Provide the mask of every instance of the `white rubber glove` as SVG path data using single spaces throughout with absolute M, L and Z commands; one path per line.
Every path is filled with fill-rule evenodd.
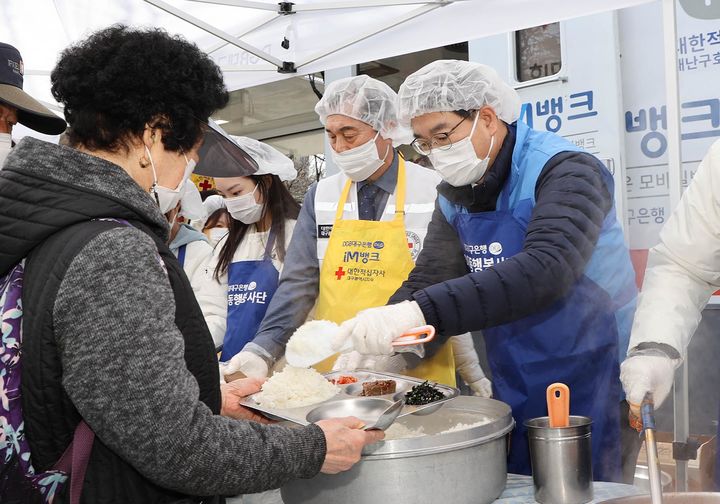
M 632 409 L 636 410 L 642 402 L 647 392 L 652 392 L 655 408 L 659 407 L 667 397 L 673 384 L 675 367 L 680 362 L 666 356 L 637 354 L 627 358 L 621 365 L 620 378 L 625 392 Z
M 492 383 L 486 376 L 480 365 L 478 356 L 471 333 L 465 333 L 461 335 L 451 337 L 450 340 L 452 346 L 456 369 L 465 383 L 470 387 L 475 396 L 490 398 L 492 397 Z
M 398 338 L 404 333 L 412 328 L 426 324 L 423 313 L 415 301 L 405 301 L 398 304 L 378 307 L 364 310 L 358 313 L 356 317 L 343 323 L 333 341 L 333 348 L 340 350 L 348 338 L 352 338 L 354 350 L 360 353 L 370 355 L 389 355 L 393 353 L 392 341 Z
M 487 377 L 483 377 L 482 379 L 472 383 L 468 383 L 468 385 L 472 391 L 474 396 L 488 398 L 492 398 L 493 396 L 492 383 Z
M 221 372 L 225 375 L 230 375 L 241 371 L 245 376 L 253 378 L 266 378 L 268 374 L 268 366 L 264 359 L 252 352 L 248 351 L 242 351 L 237 354 L 223 367 L 221 367 Z
M 360 364 L 363 359 L 363 355 L 355 351 L 351 351 L 344 353 L 340 354 L 336 360 L 332 368 L 332 371 L 353 371 L 360 368 Z
M 359 369 L 363 369 L 394 373 L 400 373 L 406 370 L 407 363 L 401 354 L 388 355 L 365 355 L 355 351 L 340 354 L 332 369 L 334 371 L 353 371 Z

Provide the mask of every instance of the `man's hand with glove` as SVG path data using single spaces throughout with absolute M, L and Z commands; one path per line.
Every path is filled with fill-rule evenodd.
M 354 350 L 362 354 L 373 355 L 391 355 L 395 350 L 390 343 L 409 330 L 426 324 L 424 316 L 418 305 L 415 301 L 405 301 L 398 304 L 367 309 L 360 312 L 355 317 L 343 323 L 333 341 L 333 348 L 337 350 L 341 349 L 346 341 L 351 338 Z
M 340 355 L 333 366 L 332 371 L 353 371 L 359 369 L 363 369 L 382 372 L 386 372 L 398 374 L 406 370 L 407 363 L 401 354 L 387 355 L 369 355 L 361 354 L 356 351 L 351 351 Z
M 464 382 L 469 386 L 472 391 L 474 396 L 492 398 L 493 394 L 491 381 L 487 378 L 479 363 L 479 358 L 475 348 L 471 333 L 466 333 L 461 335 L 451 337 L 450 340 L 452 347 L 456 368 Z
M 642 351 L 634 353 L 621 363 L 620 370 L 620 377 L 631 411 L 639 417 L 640 406 L 647 392 L 652 392 L 655 408 L 659 407 L 667 397 L 673 384 L 675 368 L 680 364 L 680 359 L 673 359 L 659 351 Z
M 267 363 L 263 358 L 252 352 L 248 351 L 242 351 L 231 358 L 225 366 L 221 366 L 221 382 L 224 375 L 228 376 L 241 371 L 246 377 L 253 378 L 266 378 L 269 371 Z
M 473 395 L 477 397 L 492 398 L 493 396 L 492 383 L 487 377 L 483 377 L 483 378 L 477 381 L 467 384 L 473 392 Z

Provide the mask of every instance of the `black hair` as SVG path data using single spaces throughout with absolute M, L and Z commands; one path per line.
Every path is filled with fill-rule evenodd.
M 201 200 L 204 202 L 208 197 L 220 194 L 214 189 L 210 189 L 208 190 L 204 190 L 200 191 Z
M 285 223 L 287 219 L 297 219 L 300 210 L 300 206 L 277 175 L 264 175 L 250 177 L 257 185 L 265 206 L 260 221 L 261 223 L 269 212 L 271 216 L 271 232 L 275 237 L 275 247 L 278 253 L 278 260 L 284 261 L 286 250 L 286 244 L 290 237 L 285 237 Z M 216 279 L 226 273 L 237 249 L 251 226 L 230 217 L 229 234 L 220 252 L 218 262 L 214 274 Z
M 216 210 L 208 216 L 203 226 L 203 231 L 217 227 L 217 225 L 225 215 L 229 223 L 233 219 L 224 207 Z
M 203 125 L 212 113 L 226 105 L 229 99 L 219 67 L 195 45 L 179 36 L 172 36 L 160 29 L 134 29 L 120 24 L 96 32 L 83 41 L 64 50 L 51 75 L 52 95 L 65 106 L 65 117 L 70 126 L 69 141 L 72 146 L 83 146 L 89 149 L 115 152 L 126 149 L 129 141 L 142 135 L 146 125 L 162 128 L 164 149 L 177 152 L 193 148 L 202 137 Z

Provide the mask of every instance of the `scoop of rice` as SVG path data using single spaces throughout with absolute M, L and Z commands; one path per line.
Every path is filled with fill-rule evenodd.
M 331 383 L 322 375 L 312 368 L 298 368 L 287 366 L 280 372 L 275 374 L 263 384 L 261 391 L 254 396 L 254 400 L 262 406 L 275 409 L 286 409 L 312 405 L 330 399 L 339 392 L 340 388 Z
M 482 419 L 473 423 L 459 423 L 452 427 L 439 433 L 441 434 L 452 433 L 474 428 L 485 425 L 491 423 L 492 419 L 483 417 Z
M 310 356 L 321 355 L 328 352 L 330 343 L 333 337 L 337 333 L 339 326 L 333 322 L 326 320 L 313 320 L 304 324 L 295 331 L 287 343 L 287 350 L 297 355 L 305 357 Z
M 424 428 L 421 426 L 416 429 L 411 428 L 398 422 L 394 422 L 385 432 L 385 441 L 421 437 L 425 436 Z

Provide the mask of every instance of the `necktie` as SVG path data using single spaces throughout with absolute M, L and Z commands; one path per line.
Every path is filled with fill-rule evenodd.
M 380 189 L 379 187 L 373 184 L 365 184 L 358 192 L 358 211 L 360 220 L 375 220 L 376 212 L 376 207 L 375 203 L 376 197 Z

